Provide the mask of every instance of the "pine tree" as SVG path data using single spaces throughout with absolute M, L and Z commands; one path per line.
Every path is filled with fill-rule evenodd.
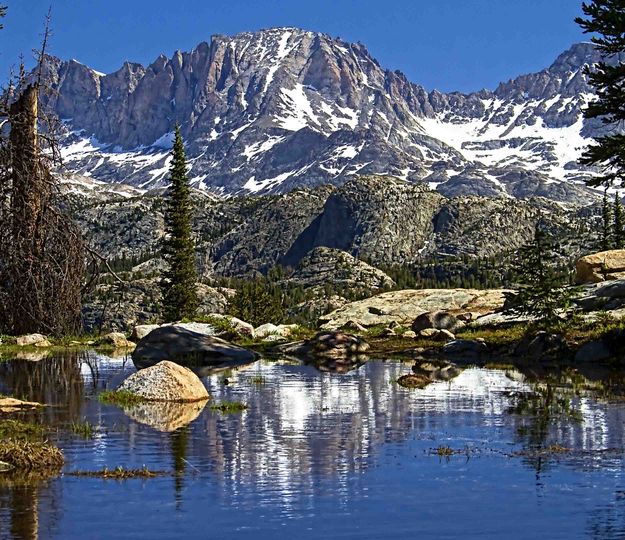
M 558 312 L 568 306 L 571 295 L 570 291 L 565 285 L 567 276 L 556 270 L 556 259 L 555 248 L 552 237 L 537 224 L 533 240 L 521 247 L 513 264 L 513 270 L 515 278 L 519 285 L 518 291 L 514 294 L 509 295 L 513 311 L 522 314 L 529 315 L 539 322 L 552 323 L 558 319 Z
M 613 232 L 614 240 L 614 247 L 617 249 L 623 249 L 625 245 L 625 217 L 623 213 L 623 207 L 619 195 L 615 193 L 614 210 L 614 228 Z
M 604 124 L 616 126 L 625 119 L 625 63 L 622 59 L 625 52 L 625 2 L 621 0 L 594 0 L 582 4 L 582 9 L 587 19 L 579 17 L 575 19 L 585 32 L 599 34 L 591 39 L 603 56 L 603 60 L 592 67 L 586 69 L 590 84 L 595 88 L 598 99 L 590 103 L 584 112 L 584 116 L 589 119 L 600 118 Z M 613 133 L 596 138 L 597 145 L 590 145 L 580 160 L 580 164 L 600 166 L 604 174 L 588 181 L 588 185 L 597 186 L 602 185 L 609 186 L 625 174 L 625 134 L 614 131 Z
M 601 245 L 603 252 L 612 249 L 612 227 L 613 223 L 612 216 L 612 211 L 606 190 L 604 193 L 602 211 L 602 241 Z
M 231 301 L 230 306 L 231 314 L 255 326 L 257 326 L 267 323 L 280 324 L 284 318 L 283 301 L 282 296 L 278 287 L 271 287 L 266 279 L 255 279 L 241 284 Z
M 196 313 L 198 302 L 196 286 L 197 276 L 195 264 L 195 245 L 192 233 L 192 217 L 193 209 L 186 169 L 186 160 L 184 147 L 179 127 L 176 125 L 170 172 L 171 183 L 166 193 L 166 202 L 164 215 L 165 225 L 165 236 L 162 246 L 162 255 L 168 267 L 161 282 L 163 297 L 163 316 L 166 321 L 175 321 L 186 318 L 192 318 Z

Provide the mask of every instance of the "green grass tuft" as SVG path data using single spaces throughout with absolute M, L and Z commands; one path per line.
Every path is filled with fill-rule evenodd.
M 144 403 L 146 400 L 142 397 L 127 391 L 122 390 L 120 391 L 104 391 L 99 394 L 98 398 L 101 403 L 112 405 L 117 405 L 122 407 L 135 405 L 140 403 Z

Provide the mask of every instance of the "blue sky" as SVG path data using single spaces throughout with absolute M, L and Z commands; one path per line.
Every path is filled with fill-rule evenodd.
M 50 52 L 64 59 L 74 58 L 102 72 L 115 71 L 125 59 L 148 64 L 162 53 L 170 56 L 175 49 L 189 50 L 202 41 L 209 41 L 212 34 L 228 34 L 277 26 L 294 26 L 338 36 L 347 41 L 362 42 L 383 67 L 404 72 L 410 80 L 431 89 L 469 91 L 494 87 L 501 81 L 548 66 L 558 54 L 575 42 L 586 39 L 572 19 L 581 13 L 581 0 L 209 0 L 3 0 L 9 7 L 4 30 L 0 31 L 0 75 L 4 76 L 22 53 L 30 59 L 31 51 L 39 42 L 44 15 L 52 6 L 53 34 Z

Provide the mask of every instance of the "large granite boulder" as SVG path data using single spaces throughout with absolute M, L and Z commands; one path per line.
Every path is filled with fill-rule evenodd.
M 138 342 L 137 346 L 132 355 L 135 365 L 140 368 L 150 366 L 166 360 L 186 366 L 199 368 L 204 367 L 222 368 L 235 367 L 253 362 L 259 357 L 252 351 L 239 347 L 219 338 L 194 331 L 179 325 L 172 325 L 156 328 Z
M 502 289 L 479 290 L 469 289 L 424 289 L 416 290 L 409 289 L 405 290 L 386 292 L 364 300 L 352 302 L 321 317 L 318 322 L 323 330 L 334 330 L 340 328 L 351 321 L 366 327 L 381 325 L 387 325 L 394 322 L 404 325 L 410 325 L 417 317 L 426 312 L 443 311 L 456 315 L 468 312 L 481 315 L 493 312 L 502 308 L 504 304 L 506 290 Z
M 128 392 L 148 401 L 195 402 L 209 399 L 209 394 L 199 378 L 188 368 L 169 361 L 162 361 L 155 365 L 138 371 L 126 379 L 119 387 L 118 391 Z
M 576 274 L 575 279 L 577 283 L 594 283 L 611 280 L 621 279 L 625 279 L 625 249 L 619 249 L 600 252 L 585 256 L 579 259 L 576 264 Z

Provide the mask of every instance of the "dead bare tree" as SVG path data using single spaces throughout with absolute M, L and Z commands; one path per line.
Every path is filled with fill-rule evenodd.
M 15 334 L 34 332 L 57 334 L 80 332 L 81 326 L 81 289 L 85 267 L 85 248 L 80 232 L 70 219 L 59 207 L 59 192 L 57 180 L 51 171 L 61 163 L 52 120 L 39 109 L 40 98 L 45 89 L 45 71 L 46 49 L 50 33 L 48 14 L 35 77 L 26 78 L 21 68 L 19 80 L 7 89 L 4 102 L 0 109 L 0 125 L 4 127 L 0 137 L 0 331 Z

